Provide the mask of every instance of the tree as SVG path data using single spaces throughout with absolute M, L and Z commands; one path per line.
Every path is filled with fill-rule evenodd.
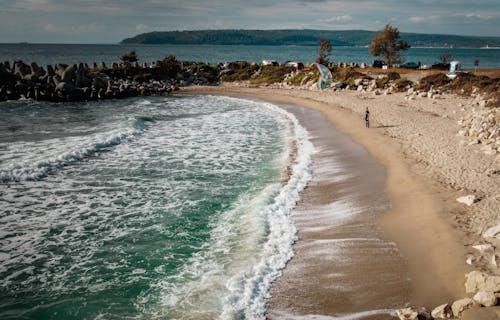
M 388 66 L 392 66 L 395 63 L 399 63 L 404 60 L 401 52 L 410 48 L 410 45 L 405 41 L 399 39 L 400 35 L 398 29 L 387 24 L 383 30 L 381 31 L 373 38 L 369 47 L 370 53 L 374 56 L 382 58 Z
M 438 57 L 440 61 L 444 64 L 446 64 L 450 62 L 453 58 L 453 54 L 448 52 L 449 53 L 444 53 L 442 54 Z
M 318 42 L 318 56 L 316 60 L 316 62 L 320 64 L 324 64 L 328 63 L 328 57 L 331 53 L 332 49 L 332 46 L 330 42 L 326 39 L 319 39 Z
M 129 65 L 138 61 L 138 59 L 137 54 L 135 50 L 131 50 L 130 52 L 126 53 L 119 58 L 127 65 Z

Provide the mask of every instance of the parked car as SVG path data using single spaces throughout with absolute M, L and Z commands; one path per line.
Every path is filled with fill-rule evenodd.
M 269 65 L 273 66 L 277 66 L 280 64 L 277 61 L 273 60 L 262 60 L 262 65 L 265 66 L 269 66 Z
M 449 70 L 450 66 L 450 63 L 438 62 L 436 62 L 432 65 L 432 69 L 443 70 Z
M 372 66 L 376 68 L 381 68 L 385 65 L 387 64 L 384 61 L 380 60 L 374 60 L 374 61 Z
M 418 69 L 419 68 L 421 64 L 419 63 L 411 62 L 407 62 L 402 64 L 399 66 L 402 68 L 414 69 Z
M 294 61 L 289 61 L 285 63 L 285 65 L 294 67 L 298 70 L 302 70 L 304 68 L 304 64 L 302 62 Z

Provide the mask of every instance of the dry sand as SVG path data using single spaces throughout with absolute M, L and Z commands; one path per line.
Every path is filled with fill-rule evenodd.
M 187 89 L 191 92 L 246 96 L 274 102 L 301 106 L 320 111 L 324 117 L 368 152 L 385 168 L 385 187 L 391 207 L 383 215 L 374 214 L 378 219 L 376 225 L 360 231 L 359 239 L 379 239 L 375 242 L 362 244 L 363 248 L 374 248 L 363 253 L 371 255 L 369 260 L 357 261 L 358 274 L 363 274 L 362 280 L 367 286 L 351 286 L 358 289 L 359 304 L 353 300 L 344 300 L 324 288 L 335 286 L 335 279 L 327 282 L 335 273 L 332 269 L 333 260 L 315 255 L 314 267 L 305 259 L 310 252 L 321 252 L 325 255 L 334 253 L 320 250 L 327 243 L 348 236 L 311 227 L 311 215 L 323 212 L 315 206 L 338 202 L 340 190 L 350 190 L 318 177 L 314 178 L 310 189 L 318 188 L 315 192 L 307 190 L 294 215 L 299 231 L 299 239 L 296 247 L 297 253 L 273 288 L 270 309 L 270 316 L 321 314 L 326 315 L 360 312 L 359 319 L 385 319 L 380 315 L 363 313 L 368 306 L 364 302 L 372 300 L 371 310 L 383 306 L 394 307 L 405 300 L 413 304 L 429 308 L 464 297 L 464 274 L 469 270 L 464 260 L 470 246 L 483 230 L 499 221 L 498 215 L 500 178 L 498 174 L 498 164 L 495 159 L 479 152 L 479 147 L 462 145 L 456 135 L 461 110 L 471 102 L 466 99 L 449 95 L 440 99 L 419 98 L 414 101 L 406 101 L 403 94 L 377 95 L 347 91 L 342 92 L 263 88 L 221 87 Z M 472 192 L 483 199 L 469 209 L 456 202 L 454 198 Z M 367 173 L 374 193 L 383 196 L 375 178 L 379 171 L 375 170 Z M 364 127 L 363 114 L 366 107 L 370 107 L 372 126 L 369 130 Z M 366 194 L 353 202 L 360 208 L 373 200 Z M 315 124 L 307 121 L 308 116 L 302 116 L 302 122 L 310 131 L 315 130 Z M 377 269 L 386 275 L 393 273 L 394 277 L 382 279 L 376 277 Z M 409 290 L 405 289 L 405 282 L 401 280 L 405 271 L 409 277 Z M 381 292 L 380 303 L 366 293 Z M 403 301 L 388 301 L 386 297 L 392 295 L 401 296 Z M 325 125 L 321 131 L 325 137 L 333 130 Z M 397 253 L 388 249 L 392 240 L 397 246 Z M 339 272 L 352 269 L 353 265 L 344 265 Z M 359 182 L 351 181 L 354 189 L 359 191 Z M 307 250 L 312 240 L 316 243 L 314 250 Z M 328 198 L 313 196 L 326 193 L 332 195 Z M 317 157 L 328 159 L 327 151 Z M 318 287 L 304 285 L 308 283 L 323 284 Z M 369 228 L 376 233 L 364 234 Z M 353 156 L 345 162 L 356 162 Z M 358 170 L 366 165 L 358 162 Z M 374 277 L 372 282 L 365 280 Z

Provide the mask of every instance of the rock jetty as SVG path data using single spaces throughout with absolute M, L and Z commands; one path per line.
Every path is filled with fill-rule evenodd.
M 186 68 L 182 63 L 177 61 L 171 56 L 150 65 L 134 63 L 115 63 L 109 67 L 104 64 L 90 66 L 83 63 L 68 65 L 64 64 L 48 65 L 44 68 L 36 63 L 27 64 L 22 61 L 0 63 L 0 101 L 30 99 L 39 101 L 68 102 L 126 98 L 136 96 L 158 95 L 167 94 L 175 90 L 180 86 L 195 84 L 212 85 L 218 84 L 218 72 L 211 72 L 214 67 L 207 67 L 208 71 L 198 64 L 187 64 Z

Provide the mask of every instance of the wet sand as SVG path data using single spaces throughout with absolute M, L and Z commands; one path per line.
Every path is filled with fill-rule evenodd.
M 298 241 L 295 247 L 295 255 L 272 288 L 268 315 L 270 319 L 301 319 L 321 316 L 352 317 L 359 319 L 390 319 L 394 309 L 400 307 L 409 299 L 409 284 L 405 262 L 394 243 L 383 239 L 376 225 L 377 218 L 390 207 L 390 203 L 385 191 L 385 170 L 365 149 L 351 141 L 347 135 L 341 133 L 316 110 L 281 105 L 287 110 L 294 114 L 311 135 L 311 141 L 317 150 L 313 166 L 313 178 L 308 187 L 301 195 L 301 200 L 294 211 L 293 218 L 298 231 Z

